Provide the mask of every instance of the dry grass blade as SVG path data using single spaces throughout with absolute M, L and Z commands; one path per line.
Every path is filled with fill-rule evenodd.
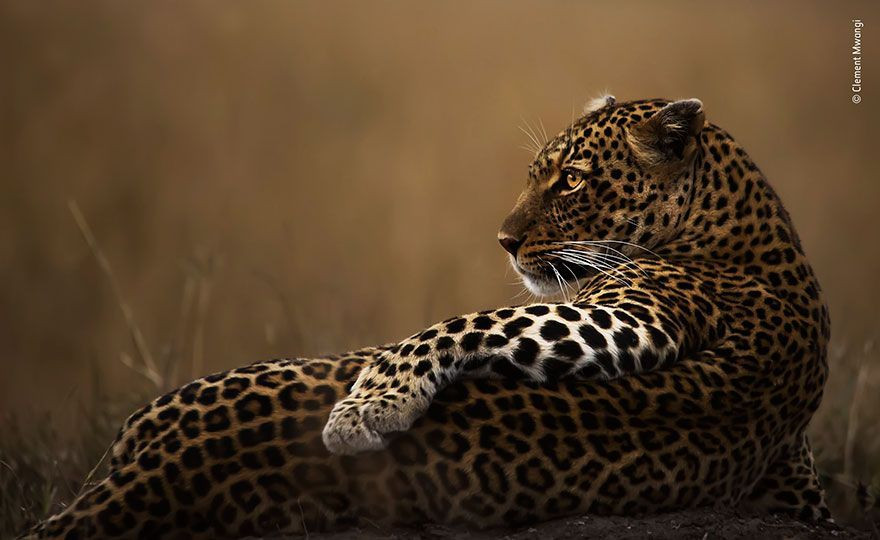
M 182 363 L 177 360 L 183 356 L 184 344 L 184 336 L 188 335 L 189 324 L 196 294 L 196 279 L 191 275 L 187 273 L 184 283 L 181 298 L 177 325 L 169 347 L 164 370 L 166 380 L 170 384 L 176 386 L 181 382 L 178 379 L 180 365 Z
M 68 200 L 68 207 L 85 241 L 99 266 L 106 276 L 109 282 L 115 298 L 124 318 L 135 348 L 142 363 L 142 369 L 135 370 L 147 378 L 158 388 L 164 388 L 164 381 L 157 368 L 154 359 L 134 318 L 133 312 L 121 293 L 121 289 L 109 261 L 101 250 L 89 225 L 75 200 Z
M 96 464 L 92 468 L 86 476 L 82 483 L 80 488 L 74 496 L 78 497 L 89 487 L 95 475 L 99 469 L 105 461 L 112 448 L 112 444 L 108 446 Z
M 843 473 L 846 478 L 852 478 L 854 473 L 854 462 L 853 458 L 859 424 L 858 413 L 858 407 L 862 400 L 868 381 L 868 364 L 864 361 L 872 347 L 872 343 L 870 342 L 865 345 L 864 355 L 861 358 L 857 377 L 848 414 L 848 420 L 844 451 L 844 471 Z
M 299 499 L 297 499 L 297 504 L 299 508 L 302 528 L 303 528 L 305 538 L 310 538 L 310 534 L 306 525 L 303 509 L 301 503 Z
M 211 295 L 212 285 L 210 278 L 201 272 L 199 279 L 196 309 L 196 314 L 195 327 L 193 339 L 192 361 L 190 378 L 193 379 L 201 375 L 204 363 L 204 331 L 206 318 Z

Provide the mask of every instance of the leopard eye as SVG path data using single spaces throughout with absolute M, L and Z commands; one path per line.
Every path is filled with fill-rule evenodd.
M 559 179 L 554 186 L 556 192 L 561 193 L 570 193 L 580 188 L 584 183 L 583 173 L 573 169 L 563 169 Z

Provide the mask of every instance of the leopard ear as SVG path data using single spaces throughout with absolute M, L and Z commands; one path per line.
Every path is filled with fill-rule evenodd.
M 608 94 L 604 94 L 589 101 L 584 107 L 583 114 L 586 115 L 606 107 L 612 106 L 616 104 L 616 98 L 612 95 Z
M 696 148 L 697 138 L 704 126 L 705 120 L 702 102 L 694 98 L 670 103 L 645 120 L 633 126 L 628 133 L 631 146 L 640 160 L 649 164 L 658 164 L 662 163 L 675 164 L 690 160 Z

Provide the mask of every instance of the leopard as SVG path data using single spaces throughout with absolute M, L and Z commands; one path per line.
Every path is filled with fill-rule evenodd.
M 263 361 L 203 377 L 155 399 L 126 419 L 110 449 L 109 473 L 60 512 L 23 533 L 29 538 L 230 538 L 273 535 L 300 535 L 358 527 L 419 526 L 426 523 L 478 528 L 524 525 L 575 514 L 636 516 L 707 506 L 738 507 L 814 521 L 831 520 L 806 430 L 821 401 L 828 370 L 829 311 L 786 208 L 756 164 L 728 132 L 708 121 L 699 99 L 619 101 L 606 95 L 536 151 L 522 192 L 498 233 L 498 241 L 535 301 L 451 317 L 398 342 L 317 358 L 286 358 Z

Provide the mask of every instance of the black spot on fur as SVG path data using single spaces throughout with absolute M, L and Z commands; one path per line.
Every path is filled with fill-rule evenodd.
M 509 339 L 520 335 L 523 329 L 527 328 L 533 324 L 533 320 L 527 317 L 519 317 L 505 324 L 503 330 L 505 336 Z
M 526 366 L 533 365 L 540 351 L 540 347 L 533 339 L 527 338 L 523 338 L 519 340 L 518 345 L 513 354 L 513 358 L 516 363 Z
M 549 320 L 545 322 L 540 331 L 540 335 L 545 339 L 551 341 L 556 341 L 569 335 L 570 331 L 568 327 L 564 324 L 554 320 Z

